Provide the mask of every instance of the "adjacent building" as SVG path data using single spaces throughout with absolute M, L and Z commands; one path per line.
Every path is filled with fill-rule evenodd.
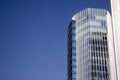
M 116 70 L 116 79 L 114 80 L 120 80 L 120 0 L 110 0 L 111 2 L 112 18 L 113 24 L 114 38 L 115 52 L 115 56 Z
M 115 58 L 114 43 L 113 27 L 112 26 L 111 17 L 108 11 L 104 9 L 90 8 L 88 8 L 81 11 L 74 15 L 68 27 L 68 62 L 67 66 L 68 72 L 68 80 L 116 80 L 116 74 L 112 75 L 114 74 L 111 72 L 116 72 Z

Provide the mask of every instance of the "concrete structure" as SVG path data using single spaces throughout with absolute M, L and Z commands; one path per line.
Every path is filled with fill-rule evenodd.
M 116 79 L 114 80 L 120 80 L 120 0 L 111 0 L 111 4 L 112 16 L 113 24 L 114 38 L 115 50 L 115 54 L 116 68 L 116 73 L 117 71 L 116 75 Z

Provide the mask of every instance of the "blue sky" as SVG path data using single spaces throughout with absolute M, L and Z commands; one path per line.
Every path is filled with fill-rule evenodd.
M 93 7 L 106 9 L 110 11 L 110 4 L 109 0 L 0 0 L 0 80 L 67 80 L 67 29 L 69 22 L 73 15 L 81 10 L 86 8 L 89 7 Z

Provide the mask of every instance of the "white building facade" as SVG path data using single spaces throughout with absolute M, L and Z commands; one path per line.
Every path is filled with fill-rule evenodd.
M 115 53 L 115 57 L 116 71 L 116 79 L 113 80 L 120 80 L 120 0 L 111 0 L 111 4 L 112 16 L 113 27 L 114 37 Z

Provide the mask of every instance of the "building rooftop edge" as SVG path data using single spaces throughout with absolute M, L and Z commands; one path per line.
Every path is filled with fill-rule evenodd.
M 75 20 L 76 15 L 77 15 L 81 12 L 88 9 L 88 10 L 91 9 L 96 9 L 105 10 L 109 13 L 110 13 L 107 9 L 99 8 L 93 8 L 90 7 L 83 9 L 78 12 L 75 14 L 73 16 L 71 20 Z

